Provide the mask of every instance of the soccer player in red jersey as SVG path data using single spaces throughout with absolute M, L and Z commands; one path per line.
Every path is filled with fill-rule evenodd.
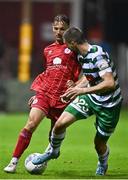
M 29 114 L 27 123 L 21 131 L 19 135 L 17 143 L 13 153 L 12 158 L 8 166 L 4 168 L 4 172 L 15 173 L 17 165 L 19 159 L 29 144 L 33 133 L 41 121 L 46 117 L 51 118 L 51 131 L 56 121 L 64 110 L 68 103 L 61 102 L 60 96 L 66 91 L 68 87 L 68 82 L 70 82 L 69 84 L 73 84 L 71 82 L 77 82 L 81 69 L 80 65 L 78 64 L 76 54 L 69 49 L 67 47 L 63 42 L 62 36 L 65 31 L 69 26 L 69 18 L 65 15 L 58 15 L 54 18 L 53 25 L 53 32 L 55 36 L 55 42 L 44 49 L 45 63 L 45 69 L 43 73 L 39 74 L 32 84 L 31 89 L 35 91 L 36 95 L 30 101 L 31 105 L 31 109 Z

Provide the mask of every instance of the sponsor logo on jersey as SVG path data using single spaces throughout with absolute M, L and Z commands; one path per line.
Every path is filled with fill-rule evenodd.
M 64 51 L 65 54 L 68 54 L 72 51 L 68 48 L 66 48 Z
M 38 101 L 37 97 L 33 102 L 32 104 L 36 104 Z
M 56 65 L 61 64 L 62 60 L 61 58 L 57 57 L 53 59 L 53 64 Z

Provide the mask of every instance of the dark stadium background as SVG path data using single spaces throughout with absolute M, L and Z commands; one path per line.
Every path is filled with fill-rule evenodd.
M 88 40 L 95 43 L 103 45 L 106 50 L 108 51 L 115 62 L 117 69 L 124 99 L 123 104 L 125 106 L 127 106 L 127 102 L 128 74 L 128 25 L 127 27 L 128 13 L 127 9 L 128 7 L 128 0 L 61 0 L 0 0 L 0 68 L 0 111 L 11 112 L 23 112 L 28 110 L 27 103 L 28 99 L 32 94 L 29 90 L 30 85 L 32 80 L 43 70 L 42 55 L 42 51 L 44 47 L 53 41 L 53 38 L 51 34 L 52 30 L 50 25 L 51 25 L 54 16 L 59 13 L 64 13 L 68 15 L 71 19 L 71 24 L 79 27 L 84 30 Z M 31 5 L 32 11 L 30 19 L 32 24 L 33 32 L 32 50 L 31 55 L 30 74 L 30 80 L 23 83 L 18 80 L 18 73 L 19 41 L 19 31 L 20 25 L 23 20 L 23 5 L 28 1 Z

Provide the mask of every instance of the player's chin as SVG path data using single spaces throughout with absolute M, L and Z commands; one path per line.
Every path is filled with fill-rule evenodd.
M 58 38 L 57 36 L 56 41 L 61 44 L 63 43 L 63 39 L 59 37 Z

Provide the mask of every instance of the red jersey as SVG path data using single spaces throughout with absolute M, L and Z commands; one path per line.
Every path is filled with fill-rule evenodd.
M 80 73 L 81 68 L 77 60 L 77 58 L 76 54 L 69 49 L 67 48 L 66 44 L 61 44 L 53 43 L 45 48 L 44 51 L 46 67 L 46 69 L 43 73 L 39 74 L 32 84 L 31 89 L 39 93 L 43 92 L 44 93 L 49 97 L 59 100 L 61 95 L 66 91 L 67 87 L 66 83 L 67 83 L 68 80 L 73 80 L 75 83 L 78 79 L 78 77 Z

